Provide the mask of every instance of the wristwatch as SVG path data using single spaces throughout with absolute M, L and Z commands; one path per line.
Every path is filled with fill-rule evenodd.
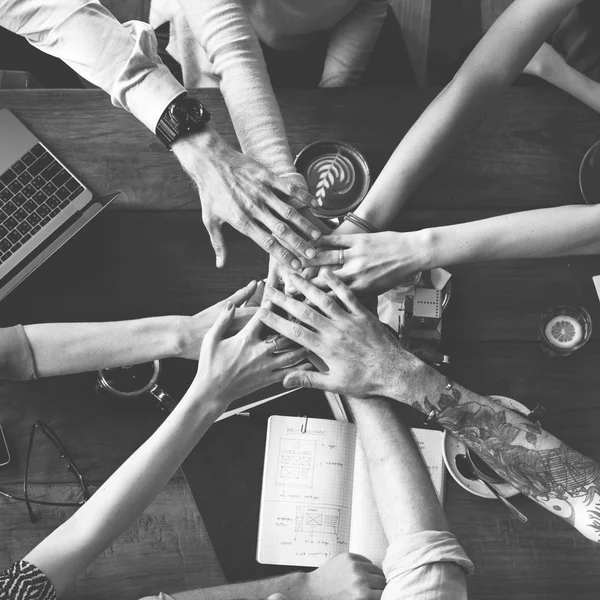
M 192 133 L 200 131 L 205 127 L 210 118 L 210 112 L 197 100 L 184 93 L 172 101 L 167 107 L 158 121 L 155 132 L 157 137 L 161 140 L 168 149 L 171 149 L 171 145 L 177 140 Z

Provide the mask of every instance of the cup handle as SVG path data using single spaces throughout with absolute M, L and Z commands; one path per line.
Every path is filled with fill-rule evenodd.
M 159 407 L 163 410 L 170 412 L 175 408 L 176 402 L 165 392 L 155 383 L 154 386 L 148 391 L 158 402 Z

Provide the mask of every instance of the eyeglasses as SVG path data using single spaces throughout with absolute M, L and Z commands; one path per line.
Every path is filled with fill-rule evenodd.
M 33 511 L 32 504 L 38 505 L 68 507 L 77 507 L 81 506 L 90 498 L 90 494 L 84 478 L 73 460 L 54 431 L 48 425 L 41 421 L 36 421 L 31 428 L 27 452 L 24 480 L 23 483 L 23 497 L 16 496 L 0 489 L 0 495 L 10 499 L 23 502 L 26 504 L 31 522 L 36 522 L 37 518 Z M 73 475 L 79 486 L 82 494 L 82 499 L 77 502 L 55 502 L 33 499 L 29 497 L 29 468 L 36 431 L 39 431 L 45 435 L 47 439 L 51 442 L 58 452 L 61 460 L 69 472 Z

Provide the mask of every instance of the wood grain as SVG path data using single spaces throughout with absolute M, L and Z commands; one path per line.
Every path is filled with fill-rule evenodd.
M 0 93 L 0 106 L 10 107 L 97 192 L 123 187 L 129 193 L 116 209 L 99 217 L 0 304 L 0 325 L 41 321 L 106 320 L 164 314 L 194 314 L 266 272 L 267 258 L 253 243 L 228 229 L 229 264 L 217 271 L 193 190 L 175 160 L 133 117 L 113 108 L 101 92 L 84 92 Z M 569 358 L 552 359 L 541 353 L 537 339 L 538 316 L 547 306 L 563 302 L 586 305 L 597 324 L 600 316 L 590 277 L 600 271 L 597 257 L 574 257 L 543 260 L 506 261 L 452 267 L 454 292 L 444 323 L 444 344 L 451 357 L 451 376 L 480 393 L 509 395 L 531 407 L 540 402 L 549 409 L 542 424 L 579 450 L 600 460 L 598 401 L 600 333 L 597 328 L 589 344 Z M 428 179 L 397 223 L 397 229 L 409 230 L 482 218 L 510 211 L 579 202 L 576 173 L 582 155 L 600 133 L 598 116 L 561 93 L 550 89 L 510 90 Z M 560 520 L 522 497 L 515 501 L 531 520 L 524 526 L 514 521 L 500 504 L 471 497 L 449 479 L 446 506 L 452 528 L 478 567 L 469 584 L 472 599 L 562 600 L 592 598 L 600 584 L 597 548 Z M 29 426 L 42 417 L 56 429 L 89 481 L 98 486 L 152 433 L 163 417 L 148 398 L 124 402 L 95 394 L 93 373 L 26 384 L 0 384 L 0 414 L 14 450 L 15 461 L 0 477 L 2 485 L 19 483 Z M 179 473 L 141 520 L 88 571 L 69 596 L 81 598 L 128 597 L 218 583 L 221 575 L 200 520 Z M 331 137 L 349 142 L 366 153 L 375 176 L 403 134 L 437 91 L 361 90 L 319 90 L 278 94 L 294 152 L 313 140 Z M 21 555 L 68 515 L 63 511 L 49 511 L 37 525 L 29 525 L 23 505 L 2 501 L 3 517 L 0 521 L 0 560 L 3 566 Z M 50 494 L 68 494 L 72 488 L 66 473 L 57 469 L 47 446 L 37 447 L 31 475 L 37 483 L 52 482 Z M 176 398 L 181 397 L 196 368 L 192 361 L 166 360 L 162 385 Z M 202 91 L 217 127 L 231 143 L 235 138 L 219 93 Z

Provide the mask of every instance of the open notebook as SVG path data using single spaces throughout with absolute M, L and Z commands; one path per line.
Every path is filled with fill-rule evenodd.
M 380 566 L 385 555 L 387 540 L 380 521 L 370 483 L 366 460 L 354 424 L 333 420 L 299 417 L 271 416 L 268 425 L 258 534 L 257 561 L 265 564 L 317 567 L 343 551 L 362 554 Z M 442 502 L 445 479 L 442 454 L 442 433 L 438 431 L 414 429 L 413 434 L 418 444 L 441 502 Z

